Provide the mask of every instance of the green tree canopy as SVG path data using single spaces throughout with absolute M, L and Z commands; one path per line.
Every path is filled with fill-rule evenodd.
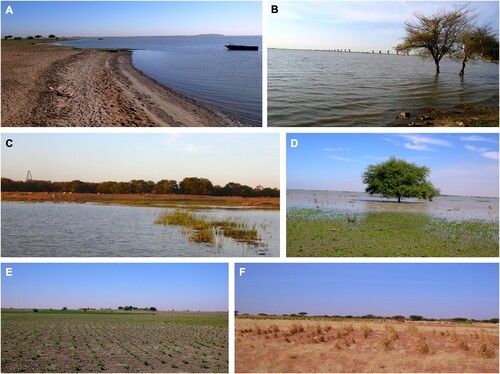
M 467 5 L 449 11 L 443 10 L 439 10 L 429 16 L 421 13 L 416 13 L 413 20 L 406 20 L 405 25 L 406 34 L 401 44 L 397 45 L 395 49 L 400 52 L 407 52 L 414 50 L 423 57 L 430 57 L 434 60 L 437 74 L 441 71 L 439 65 L 442 58 L 447 54 L 455 52 L 459 48 L 458 43 L 460 35 L 470 24 L 470 11 Z
M 398 203 L 404 198 L 415 198 L 432 200 L 432 198 L 439 195 L 439 190 L 433 186 L 431 182 L 427 180 L 430 170 L 424 166 L 419 166 L 413 163 L 410 163 L 404 160 L 391 157 L 389 160 L 375 165 L 369 165 L 362 175 L 363 183 L 367 185 L 364 191 L 371 195 L 378 194 L 386 198 L 398 197 Z

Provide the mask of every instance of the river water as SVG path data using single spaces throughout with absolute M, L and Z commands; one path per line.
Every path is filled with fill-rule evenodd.
M 498 107 L 499 93 L 499 69 L 497 64 L 480 62 L 467 65 L 463 80 L 458 75 L 461 65 L 445 58 L 441 63 L 441 72 L 436 79 L 434 62 L 415 56 L 405 56 L 397 55 L 295 50 L 282 50 L 268 49 L 268 126 L 390 126 L 396 124 L 395 116 L 404 111 L 423 115 L 429 108 L 437 108 L 445 110 L 454 110 L 455 106 L 467 103 Z
M 63 45 L 81 48 L 123 48 L 133 50 L 132 61 L 134 67 L 158 82 L 181 93 L 253 126 L 260 126 L 262 122 L 262 38 L 258 36 L 234 36 L 206 35 L 199 36 L 124 37 L 84 38 L 75 41 L 59 43 Z M 259 45 L 259 51 L 228 51 L 224 44 Z
M 412 213 L 424 213 L 436 218 L 443 218 L 454 221 L 471 220 L 481 220 L 490 222 L 499 221 L 499 199 L 494 197 L 439 196 L 430 201 L 414 199 L 403 199 L 400 204 L 394 199 L 386 199 L 369 195 L 361 192 L 322 191 L 316 190 L 287 190 L 287 208 L 312 209 L 317 209 L 325 211 L 336 211 L 350 213 L 399 212 Z
M 255 224 L 262 240 L 260 245 L 243 244 L 225 236 L 221 248 L 206 244 L 190 242 L 180 226 L 171 226 L 154 224 L 155 219 L 166 209 L 153 207 L 140 207 L 66 203 L 35 203 L 1 202 L 2 256 L 7 257 L 215 257 L 279 256 L 279 211 L 271 211 L 252 209 L 210 209 L 193 211 L 208 217 L 242 219 L 250 225 Z

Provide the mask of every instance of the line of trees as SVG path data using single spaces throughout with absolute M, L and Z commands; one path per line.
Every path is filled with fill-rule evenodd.
M 13 39 L 17 40 L 24 39 L 21 37 L 15 37 L 12 35 L 7 35 L 3 38 L 6 40 Z M 34 36 L 27 36 L 26 39 L 40 39 L 44 37 L 41 35 L 36 35 Z M 49 34 L 48 37 L 50 39 L 57 39 L 57 37 L 53 34 Z
M 449 318 L 429 318 L 419 315 L 410 315 L 407 317 L 402 315 L 388 316 L 379 316 L 371 314 L 361 315 L 363 316 L 343 315 L 322 315 L 308 316 L 308 312 L 301 312 L 297 313 L 276 315 L 274 314 L 258 313 L 257 317 L 267 317 L 278 318 L 283 317 L 311 319 L 317 318 L 318 319 L 322 318 L 343 319 L 374 319 L 385 320 L 389 319 L 394 320 L 426 321 L 443 321 L 463 323 L 470 322 L 495 323 L 499 323 L 499 318 L 484 319 L 480 320 L 461 317 Z M 244 316 L 255 317 L 255 315 L 245 314 L 240 314 L 239 311 L 235 311 L 235 316 Z
M 255 188 L 237 183 L 233 182 L 228 183 L 224 186 L 215 185 L 209 180 L 205 178 L 192 177 L 188 177 L 179 182 L 165 179 L 157 182 L 141 180 L 133 180 L 129 182 L 122 182 L 108 181 L 99 183 L 85 182 L 78 180 L 66 182 L 55 182 L 38 180 L 20 181 L 15 181 L 8 178 L 1 178 L 1 185 L 2 191 L 11 192 L 60 192 L 83 193 L 118 194 L 175 194 L 196 195 L 219 196 L 265 197 L 279 197 L 280 193 L 279 189 L 273 188 L 265 188 L 259 185 Z
M 475 23 L 475 18 L 468 4 L 449 11 L 439 10 L 428 16 L 422 13 L 414 13 L 414 19 L 405 21 L 405 28 L 406 34 L 400 44 L 395 47 L 396 51 L 406 53 L 415 50 L 421 57 L 431 57 L 435 64 L 436 74 L 440 74 L 440 62 L 444 55 L 462 62 L 462 68 L 459 75 L 463 76 L 467 62 L 479 59 L 495 62 L 499 61 L 499 41 L 492 28 L 488 25 L 479 25 Z
M 118 306 L 118 310 L 130 311 L 137 310 L 155 311 L 157 311 L 157 308 L 155 307 L 150 307 L 140 308 L 132 306 Z

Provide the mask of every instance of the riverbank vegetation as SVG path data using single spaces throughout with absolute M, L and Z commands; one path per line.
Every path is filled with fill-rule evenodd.
M 309 209 L 294 209 L 287 211 L 287 256 L 298 257 L 452 257 L 497 257 L 499 252 L 499 232 L 498 221 L 489 222 L 476 220 L 453 221 L 417 213 L 382 212 L 372 213 L 347 213 Z

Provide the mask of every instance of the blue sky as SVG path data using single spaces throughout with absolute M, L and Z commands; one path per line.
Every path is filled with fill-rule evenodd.
M 288 314 L 306 312 L 310 315 L 348 315 L 359 316 L 369 314 L 385 316 L 404 315 L 420 315 L 432 318 L 447 318 L 462 317 L 480 319 L 487 319 L 499 317 L 499 303 L 498 264 L 400 264 L 348 264 L 245 264 L 235 263 L 235 308 L 240 314 L 247 313 Z M 239 272 L 240 267 L 245 267 L 245 273 L 240 277 Z
M 228 272 L 227 264 L 198 264 L 194 263 L 186 264 L 179 263 L 169 264 L 115 264 L 111 263 L 99 264 L 84 263 L 78 264 L 65 263 L 61 264 L 23 264 L 2 264 L 2 307 L 25 308 L 75 308 L 90 307 L 115 309 L 119 306 L 130 305 L 138 307 L 155 307 L 159 310 L 228 311 Z M 5 268 L 12 268 L 12 276 L 7 278 Z
M 342 191 L 364 191 L 366 186 L 362 184 L 361 175 L 369 164 L 375 164 L 385 161 L 392 156 L 427 167 L 431 170 L 429 180 L 446 195 L 499 197 L 499 153 L 498 134 L 407 134 L 287 134 L 287 189 L 331 190 Z M 298 139 L 298 147 L 291 148 L 291 139 Z
M 2 176 L 16 180 L 25 180 L 27 171 L 31 171 L 34 180 L 69 181 L 78 179 L 86 182 L 119 181 L 129 181 L 133 179 L 151 180 L 156 182 L 162 179 L 173 179 L 179 181 L 186 177 L 202 177 L 222 186 L 231 181 L 251 186 L 279 187 L 279 134 L 163 134 L 40 134 L 8 134 L 3 137 L 13 139 L 15 145 L 11 148 L 2 145 Z
M 158 1 L 148 2 L 136 1 L 78 2 L 66 1 L 44 2 L 7 2 L 2 2 L 2 35 L 26 36 L 40 34 L 44 36 L 51 34 L 59 36 L 146 36 L 191 35 L 210 33 L 230 35 L 262 35 L 262 14 L 261 2 L 220 1 L 222 2 L 208 1 L 195 2 L 189 1 Z M 5 9 L 10 5 L 13 9 L 14 15 L 5 15 Z
M 273 1 L 272 4 L 278 5 L 278 13 L 274 14 L 268 13 L 268 46 L 272 48 L 311 49 L 350 49 L 354 51 L 392 50 L 401 40 L 405 33 L 404 28 L 404 22 L 412 17 L 415 12 L 430 14 L 439 9 L 453 9 L 455 5 L 465 5 L 465 2 L 437 1 L 424 1 L 417 2 L 407 1 L 338 1 Z M 478 24 L 489 24 L 497 30 L 499 22 L 498 13 L 498 1 L 481 2 L 472 0 L 470 8 L 475 10 Z

